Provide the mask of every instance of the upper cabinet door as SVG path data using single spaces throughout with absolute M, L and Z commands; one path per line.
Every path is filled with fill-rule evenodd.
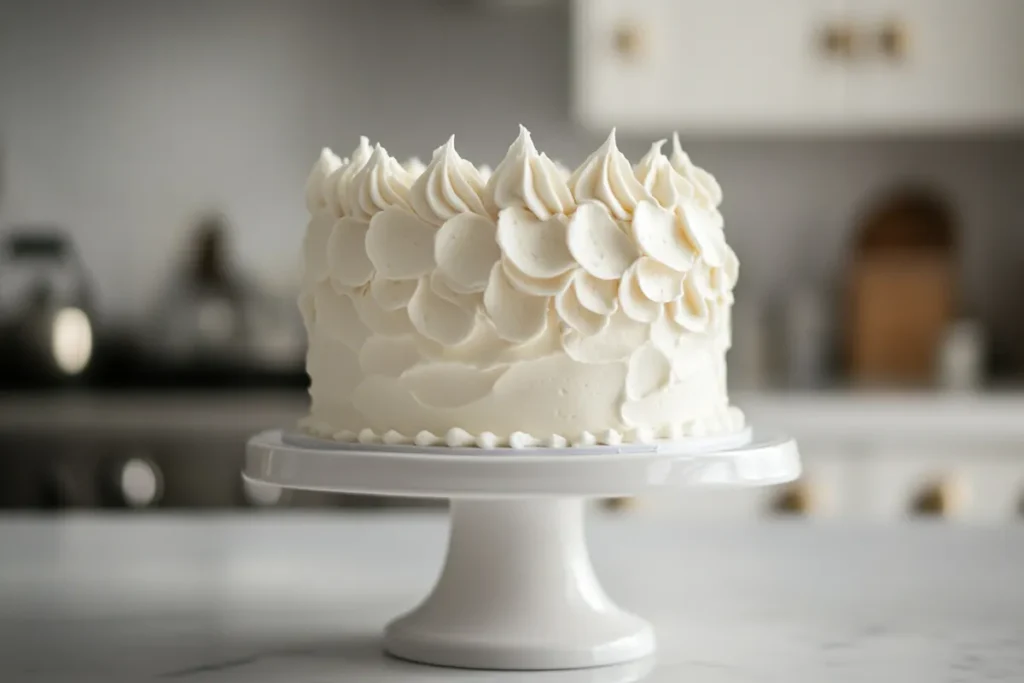
M 842 0 L 576 0 L 573 5 L 574 105 L 578 119 L 588 126 L 601 129 L 617 126 L 625 130 L 656 131 L 678 128 L 689 133 L 702 130 L 746 132 L 834 128 L 844 122 L 844 75 L 849 63 L 842 55 L 848 44 Z
M 637 133 L 678 128 L 690 134 L 705 131 L 721 134 L 751 132 L 943 132 L 1024 127 L 1024 0 L 575 0 L 574 6 L 574 105 L 580 122 L 602 130 L 614 125 Z
M 856 25 L 858 52 L 849 69 L 849 112 L 852 126 L 866 129 L 949 130 L 964 128 L 997 128 L 1024 125 L 1024 0 L 865 0 L 849 3 L 850 20 Z

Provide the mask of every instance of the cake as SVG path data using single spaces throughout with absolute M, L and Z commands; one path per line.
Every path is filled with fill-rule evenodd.
M 682 439 L 738 432 L 744 428 L 743 414 L 728 403 L 725 355 L 730 346 L 730 315 L 739 262 L 725 239 L 719 185 L 711 174 L 693 164 L 674 135 L 668 156 L 659 140 L 635 166 L 618 150 L 614 133 L 573 172 L 537 150 L 528 131 L 520 126 L 519 135 L 492 173 L 459 156 L 452 138 L 435 150 L 429 164 L 401 163 L 364 137 L 344 160 L 325 148 L 305 184 L 310 219 L 304 241 L 304 269 L 299 304 L 307 331 L 311 410 L 299 425 L 305 433 L 342 442 L 493 448 L 557 447 Z

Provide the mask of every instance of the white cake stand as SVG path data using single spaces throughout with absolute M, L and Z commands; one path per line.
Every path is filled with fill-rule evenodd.
M 369 494 L 451 498 L 451 530 L 444 568 L 431 594 L 415 609 L 386 626 L 385 649 L 399 658 L 437 665 L 477 669 L 540 670 L 602 666 L 641 658 L 655 651 L 654 633 L 649 623 L 616 607 L 603 591 L 593 571 L 587 551 L 583 523 L 585 498 L 631 496 L 662 486 L 759 486 L 791 481 L 800 475 L 800 463 L 795 441 L 785 437 L 752 439 L 749 431 L 735 435 L 670 443 L 561 449 L 497 450 L 343 444 L 269 430 L 250 439 L 243 476 L 249 481 L 289 488 Z

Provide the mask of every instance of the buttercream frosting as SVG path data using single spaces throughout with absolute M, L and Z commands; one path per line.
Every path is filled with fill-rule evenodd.
M 403 169 L 413 177 L 419 177 L 427 167 L 418 157 L 411 157 L 401 164 Z
M 635 176 L 633 169 L 628 160 L 617 148 L 614 128 L 604 144 L 589 157 L 580 167 L 575 170 L 568 180 L 569 187 L 577 202 L 593 200 L 606 206 L 615 219 L 624 220 L 629 219 L 637 203 L 648 197 L 648 192 Z
M 671 165 L 678 173 L 693 184 L 704 203 L 711 208 L 716 208 L 721 204 L 723 197 L 722 189 L 714 176 L 705 170 L 693 164 L 689 156 L 682 148 L 678 134 L 674 132 L 672 140 L 672 152 L 670 158 Z
M 305 199 L 307 208 L 312 215 L 327 207 L 327 192 L 324 191 L 327 178 L 343 165 L 343 161 L 329 149 L 323 148 L 319 157 L 312 167 L 305 186 Z
M 410 210 L 409 193 L 414 177 L 402 167 L 399 162 L 388 154 L 385 148 L 378 143 L 366 163 L 351 179 L 347 188 L 348 204 L 344 207 L 347 214 L 359 219 L 368 220 L 377 213 L 392 206 Z
M 423 219 L 435 225 L 440 225 L 461 213 L 473 213 L 486 216 L 492 214 L 485 203 L 485 182 L 477 167 L 456 154 L 453 135 L 446 144 L 436 149 L 430 163 L 419 176 L 411 188 L 410 197 L 412 208 Z
M 654 143 L 649 151 L 638 163 L 635 169 L 637 178 L 652 197 L 664 208 L 672 209 L 687 199 L 695 198 L 697 190 L 693 183 L 677 171 L 668 158 L 661 152 L 661 148 L 667 141 L 663 139 Z
M 310 416 L 301 423 L 307 432 L 341 441 L 428 446 L 512 448 L 581 446 L 682 438 L 742 430 L 743 415 L 727 402 L 724 357 L 731 343 L 729 317 L 739 264 L 726 240 L 720 213 L 721 191 L 712 176 L 690 162 L 674 136 L 672 154 L 666 158 L 661 140 L 634 167 L 617 148 L 614 133 L 571 174 L 538 150 L 524 127 L 491 177 L 456 152 L 453 137 L 436 149 L 426 167 L 393 159 L 382 146 L 362 138 L 347 162 L 325 149 L 313 166 L 305 188 L 310 218 L 303 246 L 305 268 L 299 304 L 309 336 Z
M 373 148 L 366 136 L 361 136 L 358 144 L 346 160 L 328 178 L 325 188 L 328 204 L 333 208 L 332 213 L 337 217 L 342 217 L 353 213 L 349 197 L 349 188 L 355 175 L 362 169 L 372 156 Z
M 524 126 L 520 126 L 519 136 L 509 149 L 505 157 L 491 175 L 487 189 L 499 209 L 519 207 L 527 209 L 538 219 L 545 220 L 555 215 L 570 213 L 575 206 L 575 200 L 567 185 L 567 176 L 544 154 L 538 153 L 530 134 Z

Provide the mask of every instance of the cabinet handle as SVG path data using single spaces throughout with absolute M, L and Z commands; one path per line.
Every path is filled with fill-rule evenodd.
M 775 496 L 770 502 L 770 512 L 776 515 L 805 516 L 814 512 L 816 505 L 815 499 L 807 483 L 801 481 L 789 485 Z
M 889 60 L 896 62 L 902 61 L 906 56 L 909 50 L 909 33 L 904 23 L 897 20 L 891 20 L 884 23 L 878 32 L 876 37 L 878 50 Z
M 962 481 L 949 477 L 943 477 L 924 486 L 912 499 L 910 505 L 910 510 L 912 514 L 919 516 L 947 517 L 952 516 L 963 510 L 966 504 L 967 492 L 966 487 Z
M 615 498 L 609 498 L 601 500 L 601 504 L 604 509 L 611 512 L 623 512 L 635 509 L 637 503 L 636 498 L 630 497 L 617 497 Z
M 822 47 L 826 55 L 831 59 L 848 60 L 855 56 L 857 44 L 856 33 L 851 25 L 844 22 L 828 24 L 823 31 L 821 39 Z
M 635 24 L 629 23 L 623 23 L 615 28 L 612 38 L 612 45 L 615 52 L 619 57 L 625 60 L 630 61 L 637 59 L 642 54 L 645 42 L 643 32 L 640 27 Z

